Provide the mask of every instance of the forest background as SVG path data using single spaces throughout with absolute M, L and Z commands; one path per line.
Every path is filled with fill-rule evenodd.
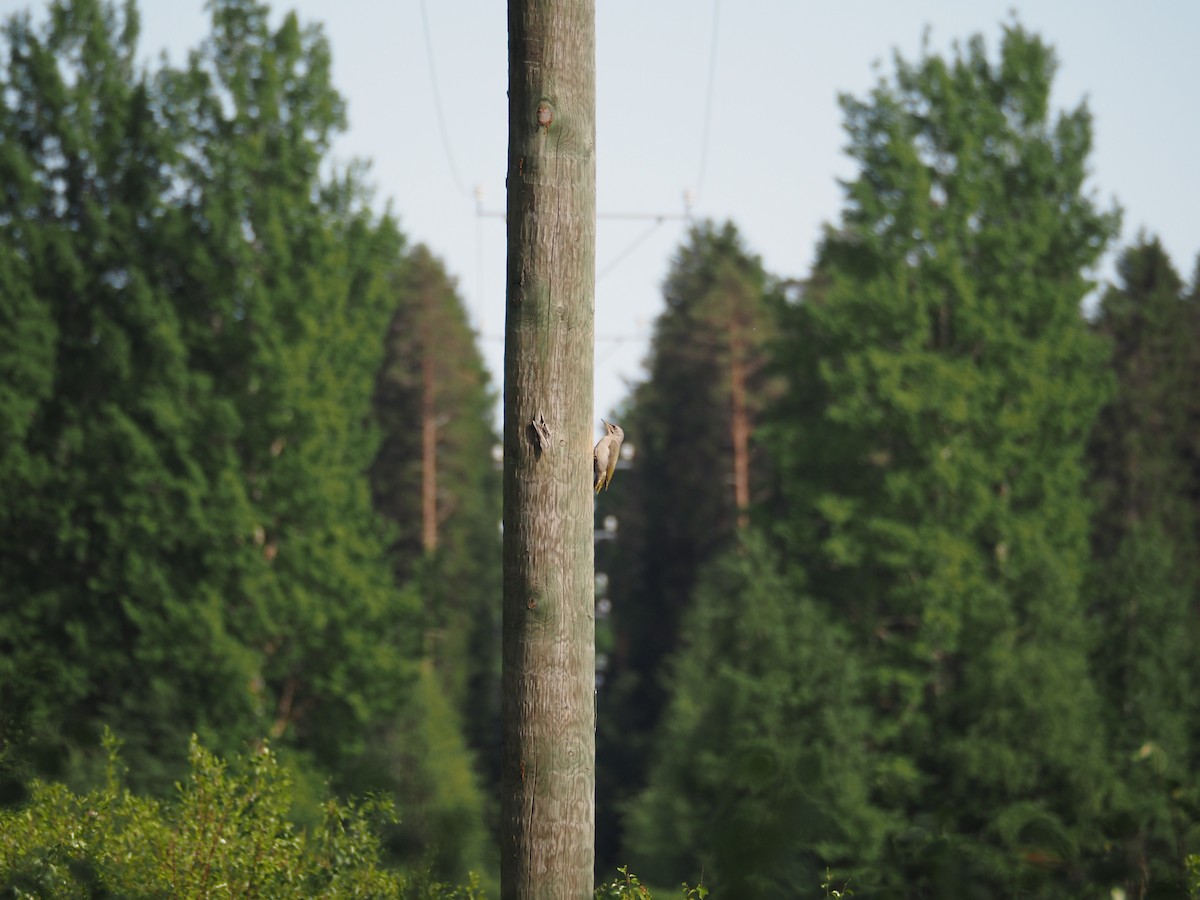
M 1200 295 L 1149 233 L 1121 250 L 1113 283 L 1095 288 L 1096 267 L 1118 234 L 1119 208 L 1098 202 L 1088 178 L 1093 126 L 1087 107 L 1053 108 L 1054 50 L 1014 21 L 991 43 L 969 36 L 949 54 L 896 60 L 873 90 L 841 101 L 854 175 L 804 277 L 768 272 L 732 222 L 695 221 L 671 260 L 644 378 L 614 413 L 636 451 L 597 505 L 598 856 L 602 873 L 623 862 L 660 885 L 702 879 L 723 897 L 773 897 L 813 890 L 831 869 L 864 896 L 1188 896 L 1188 857 L 1200 850 L 1197 516 L 1200 493 Z M 5 24 L 0 99 L 0 833 L 12 835 L 41 780 L 89 791 L 110 777 L 104 729 L 117 736 L 132 791 L 165 799 L 188 770 L 189 738 L 229 759 L 270 744 L 291 783 L 288 816 L 315 824 L 328 795 L 388 794 L 400 815 L 383 836 L 389 861 L 452 879 L 493 870 L 499 693 L 499 486 L 492 419 L 495 397 L 453 278 L 434 254 L 373 207 L 362 167 L 330 165 L 329 146 L 346 121 L 322 31 L 247 0 L 214 2 L 210 35 L 182 66 L 139 63 L 136 7 L 72 0 Z

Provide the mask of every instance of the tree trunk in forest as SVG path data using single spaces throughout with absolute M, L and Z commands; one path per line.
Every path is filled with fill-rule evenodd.
M 746 402 L 746 344 L 737 311 L 730 321 L 730 373 L 732 413 L 731 418 L 734 471 L 735 503 L 738 527 L 744 529 L 748 523 L 748 511 L 750 499 L 749 474 L 749 443 L 750 425 Z
M 422 544 L 426 555 L 436 552 L 438 539 L 437 496 L 437 434 L 435 384 L 436 379 L 432 345 L 427 337 L 423 343 L 421 424 L 422 428 Z M 427 318 L 431 313 L 426 308 L 424 314 Z
M 594 580 L 592 467 L 595 232 L 595 41 L 593 0 L 509 0 L 510 111 L 507 296 L 504 397 L 504 571 L 501 889 L 502 898 L 589 898 L 592 894 L 594 854 Z

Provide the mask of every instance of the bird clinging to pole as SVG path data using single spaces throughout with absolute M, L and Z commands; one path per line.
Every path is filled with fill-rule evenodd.
M 594 447 L 594 490 L 598 494 L 602 488 L 606 489 L 612 480 L 619 457 L 624 434 L 620 427 L 603 420 L 606 432 Z

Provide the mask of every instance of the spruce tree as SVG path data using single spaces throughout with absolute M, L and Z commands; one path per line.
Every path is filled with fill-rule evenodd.
M 137 738 L 131 754 L 143 779 L 163 778 L 173 751 L 181 764 L 189 731 L 208 732 L 217 722 L 229 736 L 248 735 L 255 714 L 244 689 L 253 670 L 223 621 L 220 579 L 205 562 L 223 529 L 207 503 L 207 474 L 193 461 L 194 448 L 204 446 L 204 413 L 182 400 L 197 391 L 165 261 L 178 250 L 170 234 L 179 220 L 165 199 L 176 147 L 156 118 L 152 84 L 134 68 L 138 18 L 95 0 L 53 3 L 47 23 L 36 28 L 28 14 L 11 19 L 5 31 L 8 66 L 2 80 L 0 229 L 4 231 L 5 304 L 16 325 L 5 350 L 12 430 L 0 504 L 0 629 L 4 706 L 20 713 L 9 748 L 48 773 L 83 776 L 100 721 L 109 721 Z
M 400 254 L 401 237 L 388 221 L 375 225 L 354 194 L 361 191 L 352 180 L 324 184 L 320 168 L 333 137 L 344 123 L 343 105 L 329 78 L 329 47 L 317 29 L 303 29 L 293 14 L 272 30 L 266 6 L 242 0 L 214 3 L 212 34 L 182 72 L 165 72 L 159 81 L 171 127 L 182 143 L 175 178 L 189 251 L 175 262 L 173 300 L 185 317 L 191 364 L 205 390 L 201 405 L 220 417 L 208 431 L 209 481 L 224 493 L 219 507 L 234 515 L 222 554 L 224 619 L 253 658 L 250 698 L 276 738 L 286 736 L 335 768 L 356 757 L 371 720 L 397 707 L 399 686 L 416 675 L 413 660 L 418 652 L 413 596 L 395 591 L 384 558 L 383 528 L 372 513 L 365 471 L 371 461 L 370 388 L 380 357 L 390 301 L 382 273 Z
M 1191 457 L 1198 409 L 1195 388 L 1200 382 L 1200 358 L 1194 350 L 1197 319 L 1195 303 L 1185 298 L 1183 284 L 1158 240 L 1144 238 L 1124 252 L 1117 264 L 1118 283 L 1105 291 L 1094 325 L 1111 342 L 1116 391 L 1097 422 L 1090 446 L 1091 492 L 1096 501 L 1092 541 L 1093 558 L 1087 593 L 1096 627 L 1094 666 L 1104 698 L 1111 753 L 1120 780 L 1107 811 L 1106 829 L 1114 839 L 1114 870 L 1132 896 L 1185 884 L 1183 822 L 1195 817 L 1200 801 L 1194 774 L 1198 754 L 1194 724 L 1200 712 L 1195 689 L 1200 675 L 1194 650 L 1200 638 L 1195 615 L 1200 572 L 1194 559 L 1199 534 L 1196 501 L 1200 480 Z
M 351 791 L 393 789 L 409 812 L 397 839 L 405 855 L 438 845 L 442 875 L 480 864 L 482 806 L 460 736 L 460 720 L 421 668 L 424 645 L 421 584 L 396 584 L 387 555 L 388 529 L 373 508 L 368 473 L 379 445 L 371 398 L 383 358 L 388 322 L 398 303 L 395 278 L 405 268 L 404 241 L 390 218 L 378 222 L 366 206 L 365 187 L 354 169 L 328 180 L 322 172 L 333 137 L 344 127 L 344 105 L 330 79 L 330 47 L 317 27 L 302 27 L 293 13 L 271 29 L 267 6 L 247 0 L 225 0 L 212 6 L 213 33 L 182 73 L 170 73 L 163 82 L 177 132 L 186 136 L 179 177 L 193 250 L 179 287 L 196 338 L 194 363 L 213 378 L 215 393 L 232 418 L 223 442 L 229 479 L 250 533 L 228 598 L 239 636 L 255 653 L 255 697 L 271 730 L 335 775 L 335 787 Z
M 883 836 L 884 819 L 869 801 L 869 719 L 863 675 L 850 645 L 848 630 L 806 594 L 802 570 L 782 562 L 753 530 L 732 550 L 703 568 L 669 670 L 670 699 L 655 739 L 648 786 L 630 806 L 627 839 L 631 868 L 657 883 L 702 882 L 718 897 L 790 897 L 818 884 L 829 866 L 861 882 L 864 862 Z
M 421 600 L 414 586 L 397 587 L 387 558 L 387 524 L 373 512 L 367 474 L 377 443 L 370 398 L 395 297 L 391 275 L 404 264 L 404 239 L 390 218 L 373 214 L 358 172 L 327 172 L 328 148 L 344 120 L 343 103 L 331 83 L 329 47 L 321 33 L 288 15 L 273 29 L 267 7 L 247 0 L 212 3 L 213 33 L 182 69 L 136 70 L 137 13 L 95 0 L 62 0 L 40 27 L 20 15 L 5 28 L 6 68 L 0 76 L 0 246 L 1 316 L 14 327 L 0 340 L 5 467 L 0 484 L 0 723 L 6 763 L 86 782 L 98 774 L 98 730 L 106 724 L 123 738 L 135 785 L 168 790 L 180 771 L 191 732 L 223 753 L 272 737 L 310 796 L 329 780 L 344 791 L 394 790 L 406 810 L 406 851 L 437 844 L 446 870 L 480 864 L 482 812 L 456 715 L 422 668 Z
M 1088 504 L 1084 495 L 1084 444 L 1106 392 L 1103 344 L 1088 332 L 1079 307 L 1090 286 L 1086 276 L 1116 229 L 1117 214 L 1100 210 L 1085 188 L 1092 124 L 1086 107 L 1050 113 L 1055 54 L 1041 39 L 1012 24 L 1005 28 L 995 60 L 976 36 L 946 59 L 927 51 L 913 64 L 897 57 L 895 73 L 862 99 L 843 98 L 850 153 L 860 170 L 847 184 L 843 218 L 823 239 L 810 292 L 788 310 L 782 361 L 792 388 L 776 410 L 772 446 L 780 466 L 777 541 L 807 566 L 811 593 L 854 632 L 854 646 L 864 653 L 876 770 L 872 800 L 912 824 L 890 844 L 882 881 L 941 896 L 1063 896 L 1083 883 L 1085 864 L 1100 842 L 1094 824 L 1107 779 L 1097 693 L 1088 669 L 1088 639 L 1080 590 L 1087 553 Z

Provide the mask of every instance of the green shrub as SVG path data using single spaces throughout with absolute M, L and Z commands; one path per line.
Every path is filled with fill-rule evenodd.
M 620 876 L 596 886 L 594 900 L 652 900 L 651 890 L 642 883 L 637 876 L 629 872 L 628 867 L 622 866 L 617 869 Z M 708 895 L 708 890 L 701 885 L 692 888 L 684 882 L 676 896 L 683 900 L 704 900 Z M 663 896 L 663 892 L 659 891 L 659 897 Z
M 451 887 L 423 877 L 406 877 L 380 864 L 379 826 L 396 819 L 390 802 L 376 797 L 352 804 L 327 799 L 319 826 L 301 830 L 290 818 L 292 780 L 267 745 L 230 767 L 202 748 L 194 737 L 189 749 L 190 775 L 171 804 L 135 796 L 124 786 L 115 739 L 107 736 L 108 768 L 105 787 L 79 796 L 61 785 L 34 782 L 24 805 L 0 812 L 0 896 L 70 898 L 104 896 L 185 898 L 219 896 L 255 897 L 403 898 L 407 900 L 484 900 L 476 880 L 466 887 Z

